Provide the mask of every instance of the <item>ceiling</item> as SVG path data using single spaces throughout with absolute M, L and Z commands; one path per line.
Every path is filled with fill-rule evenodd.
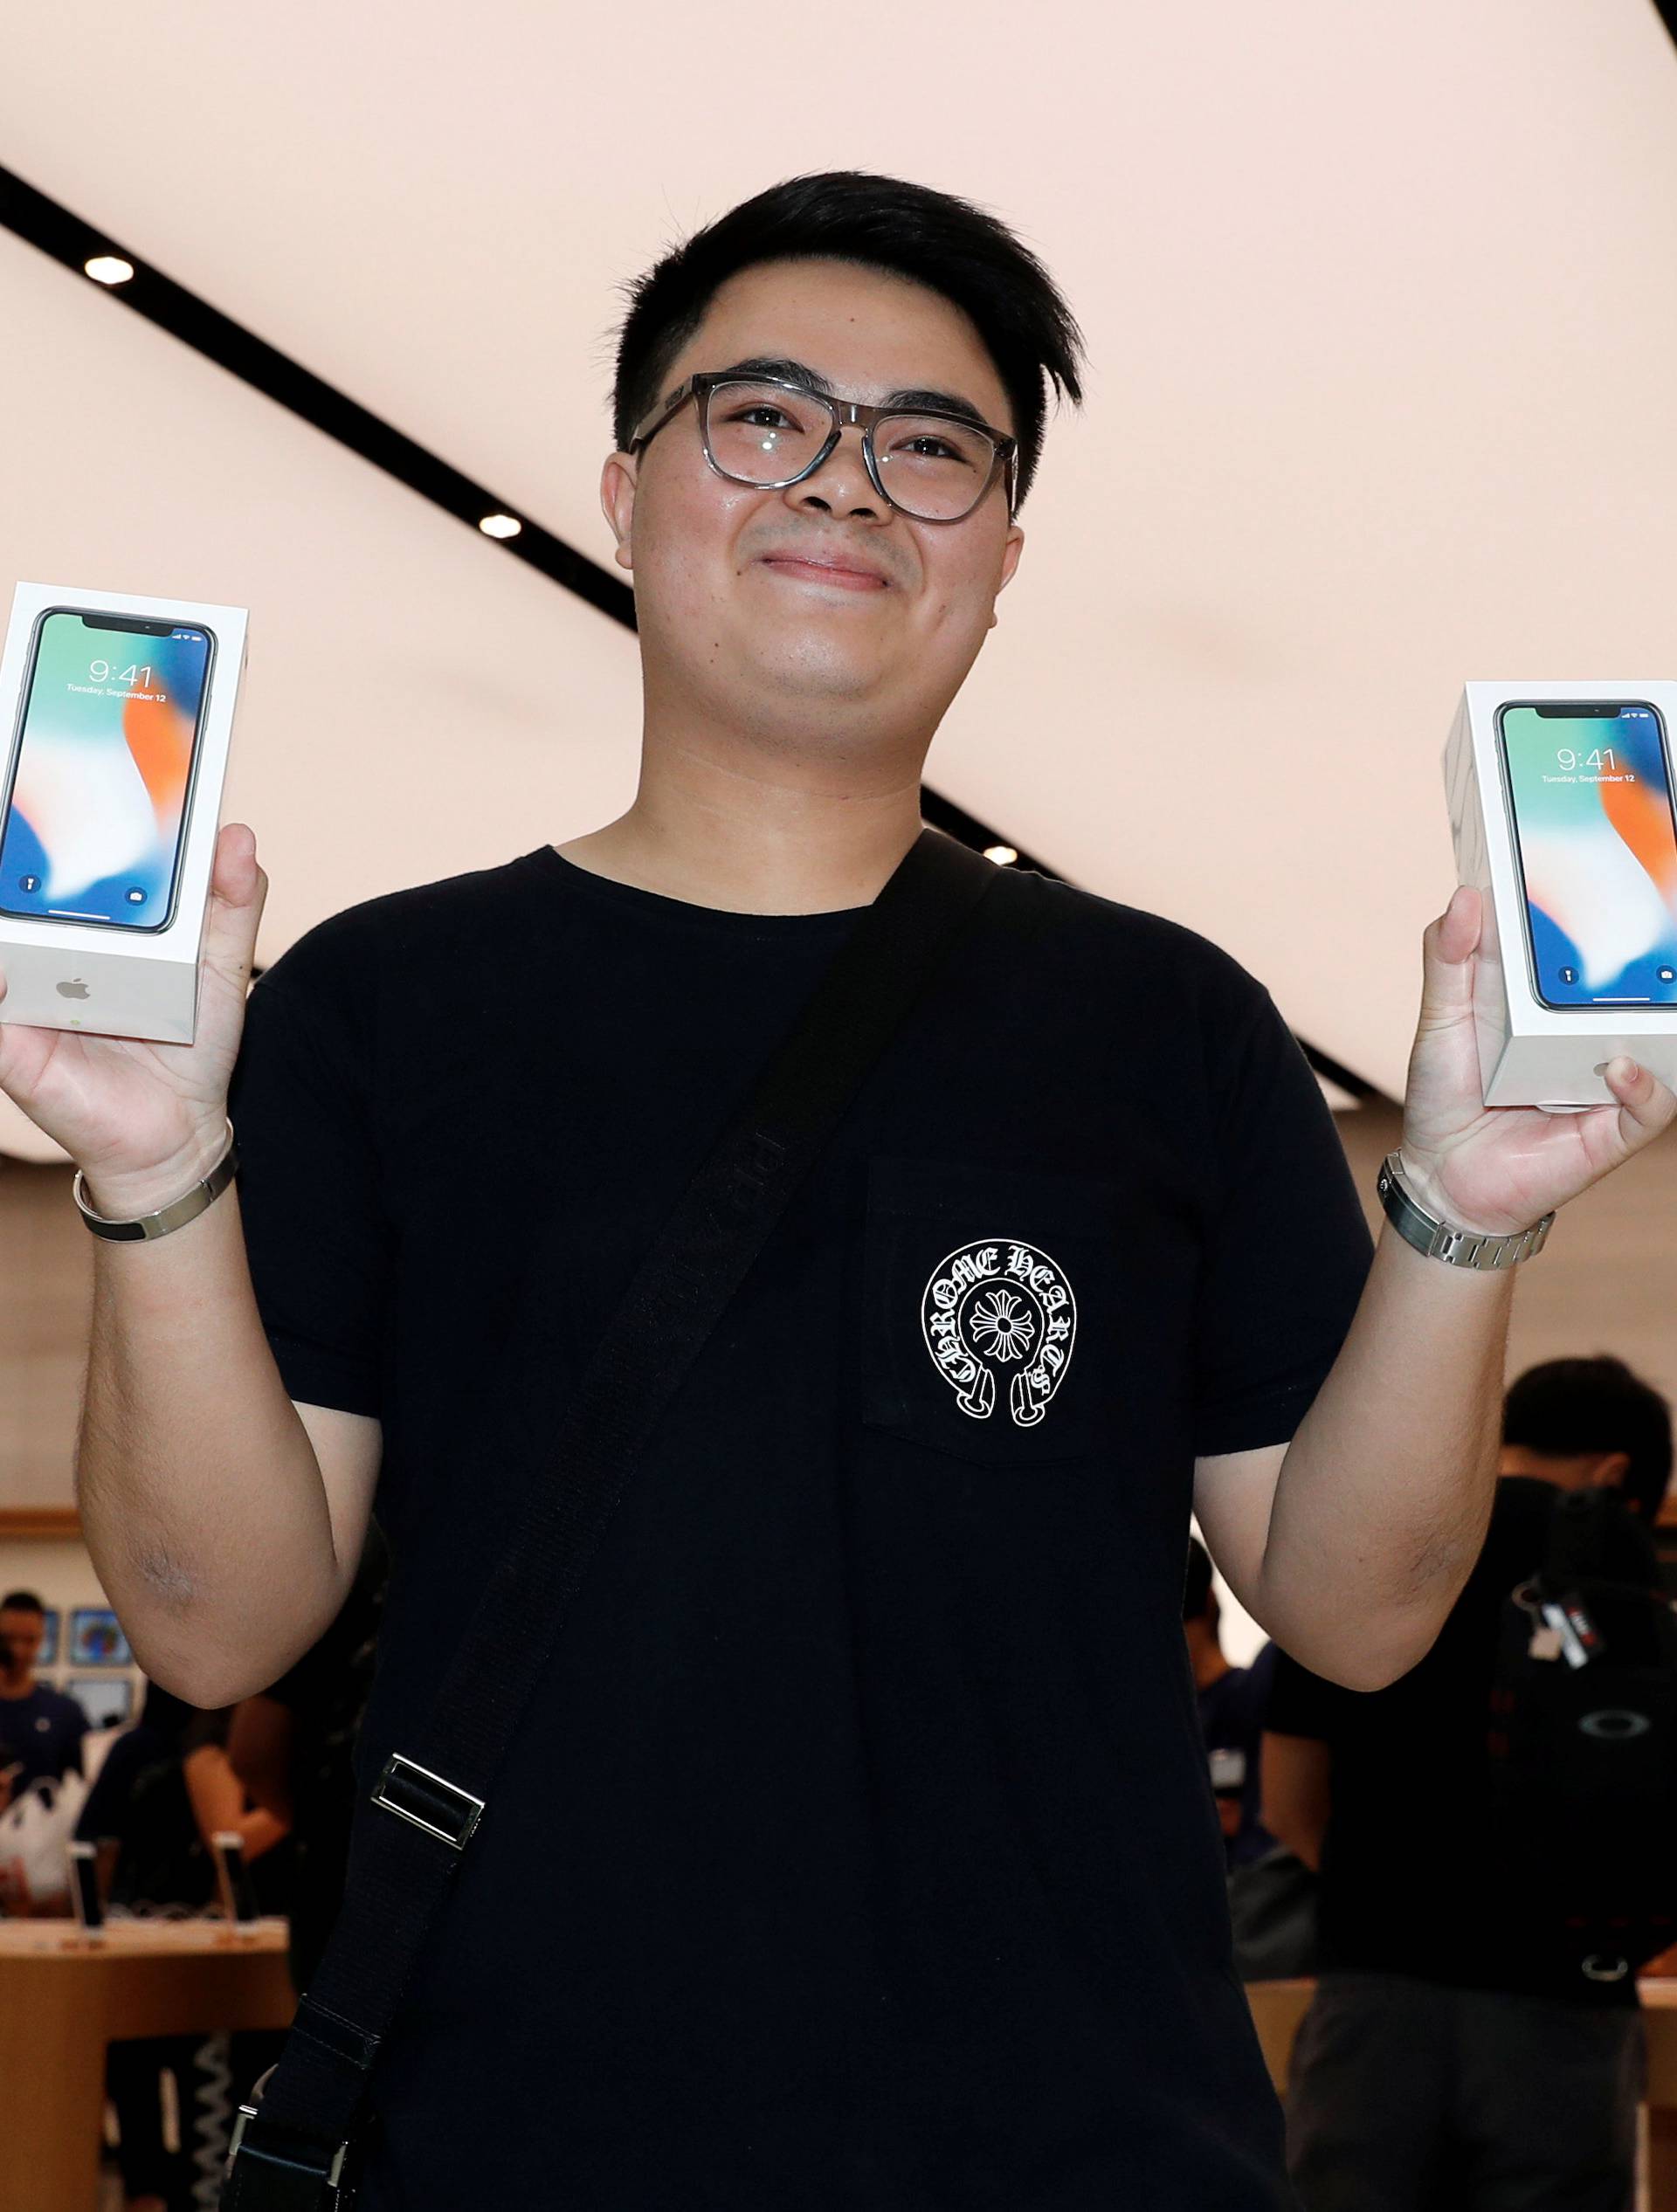
M 841 165 L 899 172 L 987 203 L 1046 258 L 1088 334 L 1087 404 L 1052 423 L 1018 578 L 928 765 L 938 789 L 1065 876 L 1204 931 L 1266 981 L 1295 1030 L 1349 1069 L 1397 1095 L 1415 1016 L 1421 930 L 1453 883 L 1438 756 L 1464 678 L 1636 679 L 1673 672 L 1669 514 L 1677 507 L 1677 54 L 1649 0 L 1286 0 L 1013 6 L 925 4 L 875 21 L 803 9 L 767 19 L 653 0 L 631 18 L 507 0 L 458 10 L 288 3 L 281 17 L 183 0 L 136 9 L 70 3 L 34 15 L 0 82 L 0 161 L 583 552 L 609 551 L 597 498 L 618 286 L 680 235 L 783 175 Z M 638 674 L 630 633 L 13 237 L 0 232 L 0 403 L 5 424 L 0 575 L 232 601 L 252 607 L 251 658 L 226 811 L 254 823 L 273 885 L 259 957 L 345 903 L 572 836 L 621 810 L 634 789 Z M 15 1113 L 0 1144 L 31 1152 Z

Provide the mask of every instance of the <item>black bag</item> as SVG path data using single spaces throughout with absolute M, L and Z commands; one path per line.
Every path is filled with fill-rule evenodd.
M 346 2212 L 355 2202 L 367 2147 L 361 2112 L 371 2071 L 459 1858 L 481 1817 L 499 1762 L 544 1665 L 626 1478 L 671 1398 L 865 1077 L 979 907 L 1007 873 L 928 827 L 840 949 L 746 1104 L 699 1170 L 638 1271 L 558 1423 L 549 1457 L 564 1479 L 532 1485 L 528 1505 L 450 1668 L 412 1755 L 392 1754 L 371 1799 L 389 1817 L 368 1822 L 330 1944 L 299 2005 L 283 2056 L 239 2110 L 221 2198 L 223 2212 Z
M 1563 1493 L 1554 1509 L 1542 1570 L 1513 1591 L 1503 1605 L 1488 1722 L 1490 1863 L 1498 1876 L 1498 1923 L 1517 1933 L 1522 1965 L 1556 1985 L 1620 1981 L 1677 1940 L 1677 1604 L 1660 1586 L 1659 1559 L 1649 1530 L 1606 1489 Z

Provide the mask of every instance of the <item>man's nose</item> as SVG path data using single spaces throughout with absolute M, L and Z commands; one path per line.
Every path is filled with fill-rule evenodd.
M 856 425 L 845 425 L 832 451 L 814 472 L 787 489 L 787 498 L 796 505 L 845 514 L 871 513 L 882 519 L 889 514 L 888 504 L 880 497 L 868 476 L 862 451 L 862 431 Z

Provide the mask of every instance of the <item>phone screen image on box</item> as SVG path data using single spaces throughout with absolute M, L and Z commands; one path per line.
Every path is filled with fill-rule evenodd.
M 1677 833 L 1664 730 L 1657 710 L 1643 701 L 1584 706 L 1558 703 L 1511 703 L 1500 709 L 1498 723 L 1522 883 L 1531 974 L 1539 1003 L 1557 1010 L 1677 1005 Z
M 123 624 L 121 617 L 55 608 L 38 621 L 0 835 L 0 912 L 17 916 L 158 931 L 171 917 L 213 643 L 210 632 L 186 625 Z

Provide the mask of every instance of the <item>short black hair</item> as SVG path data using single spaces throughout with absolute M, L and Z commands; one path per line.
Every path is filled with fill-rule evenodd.
M 24 1590 L 17 1590 L 0 1599 L 0 1610 L 24 1611 L 44 1616 L 45 1609 L 40 1598 L 34 1593 Z
M 895 178 L 854 169 L 797 176 L 769 188 L 694 233 L 624 287 L 631 303 L 618 336 L 613 396 L 614 438 L 620 451 L 661 396 L 671 363 L 700 324 L 713 296 L 726 280 L 745 268 L 772 261 L 811 258 L 838 259 L 894 273 L 939 293 L 969 315 L 990 354 L 1010 401 L 1018 446 L 1017 503 L 1021 505 L 1036 471 L 1043 438 L 1046 382 L 1075 404 L 1082 400 L 1083 334 L 1044 265 L 998 218 L 964 198 Z
M 1508 1388 L 1504 1406 L 1502 1442 L 1552 1457 L 1621 1451 L 1630 1457 L 1620 1491 L 1623 1497 L 1650 1525 L 1657 1519 L 1669 1485 L 1674 1460 L 1671 1412 L 1666 1399 L 1618 1357 L 1604 1354 L 1547 1361 L 1526 1371 Z
M 1206 1548 L 1197 1539 L 1190 1534 L 1183 1607 L 1184 1622 L 1205 1617 L 1212 1590 L 1212 1564 Z

